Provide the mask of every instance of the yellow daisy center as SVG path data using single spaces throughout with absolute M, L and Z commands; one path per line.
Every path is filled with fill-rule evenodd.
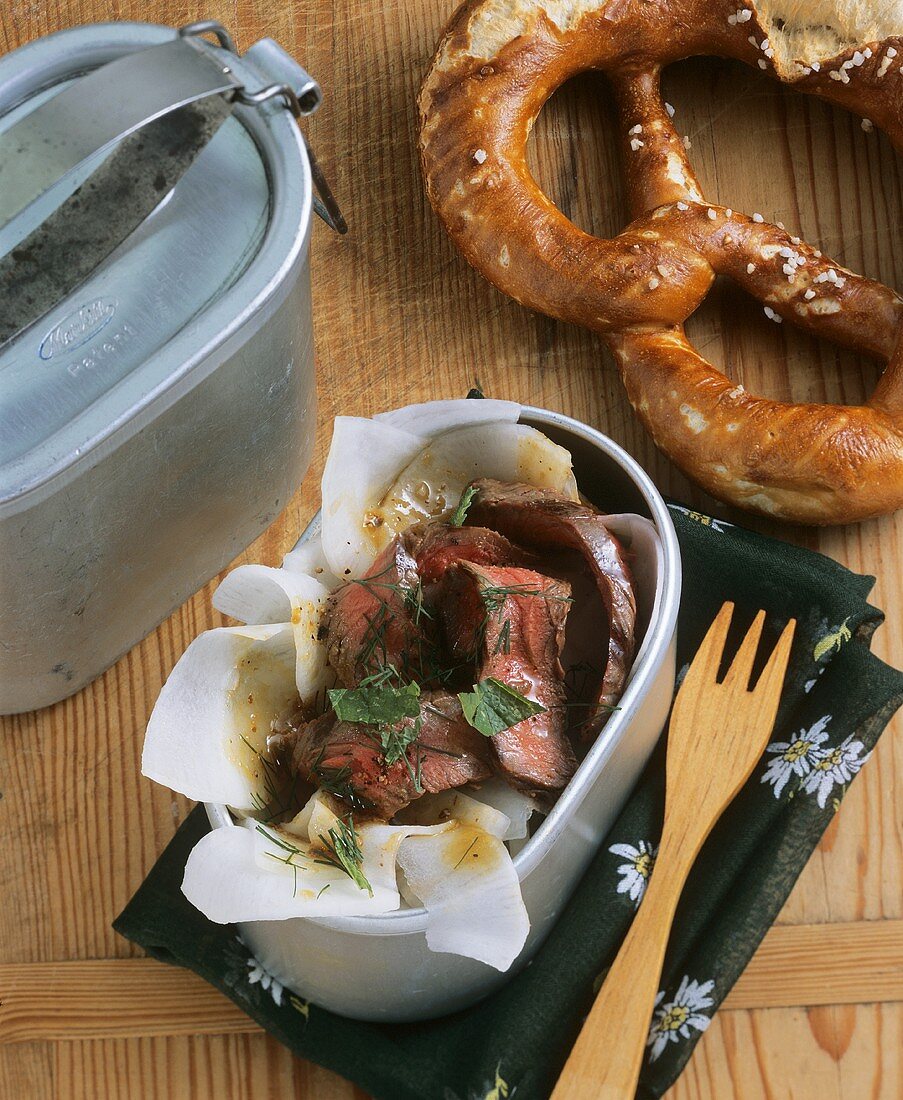
M 634 858 L 634 866 L 637 873 L 645 879 L 648 879 L 652 868 L 652 859 L 649 853 L 643 853 Z
M 817 762 L 815 766 L 815 770 L 827 771 L 839 764 L 843 758 L 840 749 L 836 748 L 825 757 Z
M 687 1008 L 682 1005 L 672 1005 L 664 1015 L 659 1025 L 659 1030 L 666 1031 L 672 1031 L 677 1030 L 685 1024 L 689 1014 Z
M 811 746 L 811 742 L 803 739 L 798 739 L 787 749 L 783 755 L 784 760 L 792 763 L 797 761 L 804 756 L 805 756 Z

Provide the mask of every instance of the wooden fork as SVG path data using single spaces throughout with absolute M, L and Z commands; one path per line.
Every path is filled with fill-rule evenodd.
M 689 870 L 712 827 L 747 780 L 769 741 L 778 707 L 796 623 L 789 621 L 754 689 L 749 691 L 749 681 L 766 613 L 759 611 L 722 684 L 716 682 L 734 604 L 725 603 L 708 631 L 689 668 L 673 706 L 667 741 L 665 816 L 659 852 L 640 909 L 607 976 L 555 1088 L 551 1100 L 630 1100 L 634 1098 L 674 912 Z

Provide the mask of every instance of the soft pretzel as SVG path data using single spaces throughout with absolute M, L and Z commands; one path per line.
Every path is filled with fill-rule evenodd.
M 614 352 L 631 403 L 661 449 L 711 494 L 747 509 L 807 523 L 847 523 L 903 507 L 903 298 L 880 284 L 847 270 L 775 225 L 705 201 L 658 85 L 662 66 L 691 55 L 734 57 L 804 91 L 846 107 L 886 132 L 899 150 L 903 144 L 903 8 L 899 0 L 878 4 L 862 0 L 469 0 L 454 14 L 421 90 L 421 157 L 429 198 L 459 249 L 496 286 L 529 307 L 601 332 Z M 753 396 L 708 363 L 689 343 L 682 324 L 703 300 L 717 274 L 728 276 L 761 301 L 770 315 L 887 361 L 882 378 L 865 406 L 789 404 Z M 604 70 L 612 82 L 618 106 L 632 223 L 611 241 L 593 237 L 572 224 L 537 187 L 524 159 L 530 128 L 546 100 L 565 80 L 586 69 Z

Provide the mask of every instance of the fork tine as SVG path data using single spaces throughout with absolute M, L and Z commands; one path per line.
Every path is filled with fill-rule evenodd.
M 759 610 L 742 643 L 723 681 L 724 685 L 733 685 L 738 680 L 743 681 L 744 685 L 748 690 L 752 670 L 759 644 L 765 619 L 765 610 Z
M 734 610 L 734 602 L 727 601 L 722 606 L 709 628 L 690 664 L 681 686 L 681 693 L 686 684 L 693 685 L 700 681 L 710 681 L 714 684 Z
M 790 619 L 786 625 L 764 669 L 754 690 L 753 695 L 773 693 L 777 698 L 781 691 L 787 668 L 797 623 L 796 619 Z

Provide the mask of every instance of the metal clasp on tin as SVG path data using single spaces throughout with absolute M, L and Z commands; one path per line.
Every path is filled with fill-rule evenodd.
M 242 89 L 235 94 L 236 101 L 244 105 L 258 106 L 273 99 L 280 99 L 298 122 L 304 117 L 313 113 L 319 106 L 322 99 L 322 93 L 316 81 L 297 65 L 298 70 L 306 77 L 297 89 L 288 82 L 272 83 L 254 92 Z M 313 207 L 318 216 L 332 229 L 341 234 L 346 234 L 348 226 L 305 132 L 301 129 L 301 134 L 309 161 L 315 192 L 313 196 Z M 228 31 L 222 24 L 214 20 L 202 20 L 185 25 L 178 29 L 179 37 L 191 37 L 212 34 L 224 50 L 239 55 L 235 43 Z

